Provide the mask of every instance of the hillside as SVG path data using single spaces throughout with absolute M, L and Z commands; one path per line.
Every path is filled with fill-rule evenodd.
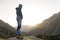
M 29 32 L 29 34 L 34 35 L 40 35 L 38 34 L 43 35 L 49 35 L 47 34 L 52 35 L 60 35 L 60 12 L 55 14 L 54 15 L 47 19 L 43 21 L 43 22 L 36 25 L 36 28 Z
M 13 36 L 15 33 L 16 29 L 11 26 L 7 23 L 3 22 L 5 21 L 0 20 L 0 37 L 5 35 L 8 36 Z

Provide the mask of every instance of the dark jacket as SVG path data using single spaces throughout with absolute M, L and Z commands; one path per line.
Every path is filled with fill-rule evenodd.
M 23 16 L 21 10 L 22 9 L 18 7 L 17 6 L 16 11 L 17 16 L 19 16 L 22 20 Z

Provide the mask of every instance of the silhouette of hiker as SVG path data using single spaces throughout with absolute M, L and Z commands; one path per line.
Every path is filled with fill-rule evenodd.
M 21 35 L 21 30 L 20 32 L 21 26 L 21 24 L 23 17 L 21 10 L 22 8 L 22 4 L 18 4 L 20 5 L 17 7 L 16 6 L 16 11 L 17 19 L 18 27 L 17 28 L 16 35 Z

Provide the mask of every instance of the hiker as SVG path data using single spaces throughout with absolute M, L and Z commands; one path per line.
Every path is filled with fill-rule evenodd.
M 21 9 L 22 9 L 22 4 L 19 4 L 18 8 L 17 6 L 16 9 L 17 21 L 18 26 L 17 27 L 16 35 L 20 35 L 19 36 L 21 35 L 21 31 L 20 28 L 21 30 L 21 25 L 23 17 Z

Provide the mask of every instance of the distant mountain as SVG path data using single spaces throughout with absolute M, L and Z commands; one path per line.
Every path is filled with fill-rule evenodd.
M 34 35 L 40 35 L 38 34 L 43 35 L 60 35 L 60 12 L 55 14 L 54 15 L 47 19 L 43 21 L 43 22 L 36 25 L 36 28 L 29 32 L 29 34 Z
M 8 36 L 11 35 L 9 36 L 13 35 L 12 36 L 15 34 L 16 30 L 16 29 L 11 26 L 7 23 L 1 20 L 0 21 L 0 36 L 4 35 Z
M 26 32 L 27 33 L 33 29 L 35 29 L 33 27 L 26 25 L 22 25 L 21 30 L 22 32 Z M 14 28 L 17 29 L 17 27 Z
M 32 27 L 27 25 L 22 25 L 21 31 L 22 29 L 22 31 L 27 33 L 28 32 L 32 30 Z

